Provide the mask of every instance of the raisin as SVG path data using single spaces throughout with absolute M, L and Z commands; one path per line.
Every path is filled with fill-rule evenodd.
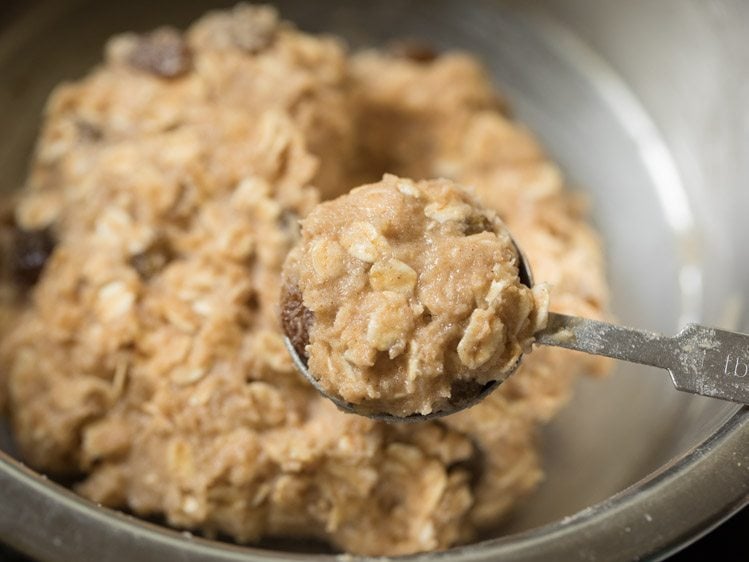
M 131 257 L 130 264 L 138 273 L 142 279 L 146 281 L 152 278 L 164 268 L 168 263 L 174 259 L 174 253 L 168 242 L 162 238 L 157 238 L 155 242 L 148 248 L 144 251 Z
M 486 472 L 486 455 L 480 446 L 474 440 L 473 445 L 472 453 L 470 457 L 464 460 L 453 463 L 447 468 L 450 473 L 457 471 L 464 471 L 468 473 L 469 477 L 469 484 L 471 489 L 475 489 Z
M 450 400 L 451 405 L 457 407 L 462 407 L 462 406 L 472 402 L 486 390 L 488 385 L 484 385 L 473 380 L 467 379 L 457 379 L 452 382 Z
M 22 287 L 32 287 L 37 283 L 45 266 L 55 247 L 55 241 L 50 229 L 26 230 L 16 228 L 13 233 L 12 248 L 10 258 L 10 268 L 14 281 Z
M 416 39 L 401 39 L 389 43 L 389 50 L 393 56 L 413 61 L 418 63 L 425 64 L 433 62 L 438 58 L 439 54 L 433 45 L 425 41 Z
M 192 61 L 191 51 L 178 31 L 168 28 L 163 28 L 146 35 L 142 36 L 128 58 L 129 64 L 136 68 L 153 74 L 163 78 L 176 78 L 185 74 L 190 70 Z
M 468 236 L 485 232 L 494 232 L 492 221 L 486 215 L 473 215 L 466 220 L 464 230 L 465 235 Z
M 274 41 L 278 27 L 278 18 L 275 10 L 266 6 L 255 6 L 239 5 L 234 9 L 230 27 L 231 39 L 238 48 L 250 54 L 255 54 L 265 49 Z
M 246 308 L 252 311 L 258 311 L 260 308 L 260 302 L 259 297 L 257 292 L 254 292 L 248 296 L 245 302 Z
M 81 119 L 76 119 L 75 124 L 79 137 L 83 140 L 89 142 L 97 142 L 103 139 L 103 132 L 101 128 L 91 122 Z
M 314 322 L 314 313 L 303 305 L 302 294 L 297 285 L 291 285 L 287 283 L 282 287 L 281 304 L 281 321 L 283 329 L 300 358 L 306 363 L 307 357 L 306 347 L 309 343 L 309 334 Z
M 278 223 L 280 227 L 288 236 L 291 241 L 295 243 L 300 237 L 300 229 L 299 216 L 296 212 L 286 209 L 279 214 Z

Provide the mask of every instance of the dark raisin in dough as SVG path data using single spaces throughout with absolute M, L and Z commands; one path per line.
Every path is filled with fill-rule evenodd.
M 32 230 L 24 230 L 17 227 L 14 232 L 10 260 L 10 268 L 14 281 L 22 287 L 30 287 L 36 284 L 49 258 L 54 250 L 55 244 L 54 238 L 50 229 Z
M 309 343 L 309 333 L 314 322 L 314 313 L 303 304 L 301 291 L 296 285 L 292 286 L 287 284 L 282 288 L 281 303 L 281 315 L 282 327 L 300 358 L 306 362 L 307 356 L 306 347 Z
M 163 269 L 168 263 L 174 259 L 174 253 L 170 245 L 166 240 L 159 238 L 148 248 L 144 251 L 131 257 L 130 264 L 138 273 L 143 280 L 149 280 Z
M 432 62 L 438 58 L 439 54 L 432 44 L 422 40 L 412 39 L 400 39 L 392 42 L 389 46 L 389 50 L 394 56 L 425 64 Z
M 133 67 L 156 75 L 163 78 L 177 78 L 187 73 L 191 67 L 192 58 L 190 50 L 180 33 L 172 29 L 164 28 L 155 31 L 142 37 L 130 55 L 128 61 Z

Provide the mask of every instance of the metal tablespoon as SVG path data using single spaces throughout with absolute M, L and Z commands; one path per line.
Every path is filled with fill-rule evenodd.
M 535 344 L 560 347 L 660 368 L 667 369 L 677 390 L 749 405 L 749 335 L 690 323 L 673 337 L 599 321 L 550 312 L 547 327 L 535 334 Z M 287 336 L 284 341 L 297 369 L 324 396 L 332 401 L 342 410 L 380 420 L 395 422 L 408 422 L 425 420 L 449 415 L 476 404 L 494 390 L 516 370 L 520 362 L 500 378 L 485 385 L 476 384 L 470 392 L 451 402 L 450 407 L 423 415 L 417 414 L 401 417 L 386 413 L 372 413 L 327 392 L 320 383 L 309 371 L 305 362 Z M 517 245 L 520 281 L 529 287 L 533 285 L 532 275 L 527 260 Z

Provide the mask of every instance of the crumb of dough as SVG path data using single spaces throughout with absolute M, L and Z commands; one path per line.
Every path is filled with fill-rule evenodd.
M 510 234 L 493 211 L 482 208 L 465 189 L 448 180 L 415 181 L 386 174 L 380 182 L 356 188 L 346 195 L 319 205 L 302 221 L 301 243 L 288 255 L 284 271 L 282 311 L 294 310 L 302 321 L 283 323 L 298 352 L 302 350 L 311 374 L 329 394 L 355 406 L 358 412 L 390 415 L 398 417 L 456 409 L 475 398 L 485 385 L 504 378 L 515 369 L 522 353 L 529 350 L 534 333 L 545 326 L 549 291 L 542 284 L 531 289 L 520 282 L 518 255 Z
M 340 413 L 297 374 L 283 343 L 279 306 L 282 261 L 299 238 L 295 220 L 304 218 L 317 202 L 343 194 L 352 186 L 379 180 L 385 172 L 421 179 L 443 176 L 473 187 L 480 203 L 498 213 L 527 254 L 538 278 L 552 283 L 557 311 L 596 317 L 604 315 L 606 292 L 600 246 L 582 204 L 565 190 L 562 175 L 523 126 L 511 120 L 480 64 L 468 54 L 444 53 L 427 64 L 375 50 L 348 55 L 337 38 L 302 33 L 268 9 L 241 4 L 233 9 L 206 14 L 171 44 L 186 46 L 190 65 L 175 48 L 164 76 L 134 66 L 132 56 L 144 36 L 124 33 L 109 40 L 103 62 L 82 79 L 59 85 L 50 97 L 27 181 L 13 205 L 13 229 L 54 232 L 54 245 L 32 287 L 18 287 L 12 275 L 3 274 L 0 289 L 0 395 L 25 462 L 45 473 L 81 476 L 75 490 L 92 500 L 210 536 L 227 536 L 246 544 L 264 537 L 317 537 L 346 552 L 371 555 L 397 555 L 444 549 L 468 541 L 484 526 L 493 525 L 536 487 L 542 475 L 535 431 L 565 403 L 577 374 L 600 371 L 603 363 L 555 349 L 535 350 L 512 377 L 477 406 L 438 422 L 398 427 Z

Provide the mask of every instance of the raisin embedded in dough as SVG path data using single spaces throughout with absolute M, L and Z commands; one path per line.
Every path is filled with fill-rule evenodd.
M 17 284 L 24 288 L 34 286 L 39 279 L 55 247 L 55 241 L 50 228 L 35 230 L 24 230 L 17 227 L 13 233 L 10 267 L 12 276 Z
M 280 304 L 281 308 L 281 320 L 283 329 L 300 358 L 306 363 L 307 359 L 307 353 L 306 348 L 309 343 L 309 334 L 314 322 L 314 314 L 303 304 L 302 295 L 297 285 L 289 285 L 288 283 L 283 286 Z
M 191 51 L 179 32 L 170 28 L 163 28 L 140 37 L 127 60 L 133 67 L 167 79 L 176 78 L 186 74 L 191 69 Z

